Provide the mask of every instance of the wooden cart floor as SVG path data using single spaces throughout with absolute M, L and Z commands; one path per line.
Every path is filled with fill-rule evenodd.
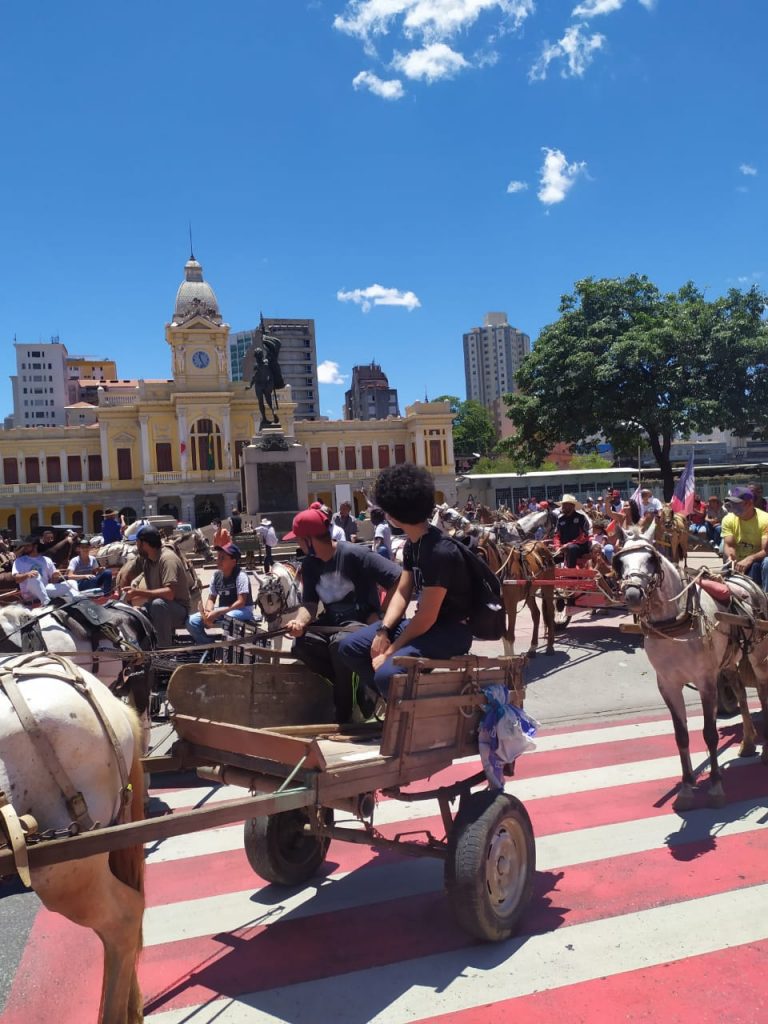
M 358 740 L 339 741 L 330 739 L 319 739 L 318 744 L 328 766 L 336 766 L 369 763 L 380 763 L 387 759 L 380 754 L 379 737 L 368 741 Z

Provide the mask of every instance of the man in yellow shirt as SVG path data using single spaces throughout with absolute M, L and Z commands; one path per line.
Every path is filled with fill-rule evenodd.
M 727 502 L 729 510 L 722 520 L 722 536 L 724 557 L 732 561 L 736 570 L 749 576 L 768 592 L 768 517 L 767 513 L 755 507 L 753 492 L 747 488 L 735 486 L 728 491 Z

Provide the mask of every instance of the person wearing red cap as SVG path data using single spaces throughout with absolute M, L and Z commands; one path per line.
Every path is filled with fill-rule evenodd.
M 282 538 L 287 541 L 296 540 L 304 555 L 302 566 L 303 603 L 287 626 L 287 631 L 294 639 L 293 653 L 311 669 L 331 681 L 337 722 L 341 725 L 350 721 L 356 701 L 365 717 L 372 710 L 363 693 L 355 691 L 352 670 L 339 658 L 339 646 L 344 637 L 369 623 L 378 623 L 381 616 L 379 588 L 392 592 L 400 576 L 400 567 L 365 547 L 344 541 L 338 542 L 331 537 L 329 518 L 321 507 L 313 506 L 295 515 L 291 531 Z M 323 612 L 318 615 L 319 602 L 323 603 Z

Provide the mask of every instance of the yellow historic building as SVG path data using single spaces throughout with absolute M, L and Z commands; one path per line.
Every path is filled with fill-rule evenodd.
M 20 427 L 0 432 L 0 527 L 18 536 L 46 524 L 74 523 L 96 532 L 104 507 L 116 507 L 129 518 L 166 513 L 201 526 L 215 516 L 226 516 L 241 500 L 239 453 L 258 432 L 260 417 L 253 391 L 228 379 L 228 325 L 223 323 L 214 291 L 204 279 L 201 265 L 192 257 L 184 266 L 184 278 L 177 292 L 173 318 L 164 331 L 171 355 L 172 379 L 80 381 L 81 392 L 89 399 L 68 405 L 66 427 Z M 408 460 L 431 468 L 442 499 L 455 500 L 451 418 L 447 403 L 417 402 L 407 408 L 405 417 L 366 421 L 293 420 L 294 407 L 288 387 L 279 393 L 281 426 L 306 449 L 309 494 L 335 507 L 340 488 L 370 487 L 380 468 Z

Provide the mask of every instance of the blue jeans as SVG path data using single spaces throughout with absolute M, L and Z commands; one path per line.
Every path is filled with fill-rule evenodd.
M 341 661 L 358 674 L 361 683 L 374 689 L 386 697 L 391 678 L 402 671 L 393 664 L 393 657 L 388 658 L 375 673 L 371 662 L 370 649 L 381 623 L 375 622 L 355 632 L 347 635 L 338 644 L 338 655 Z M 444 623 L 438 621 L 426 632 L 398 650 L 394 657 L 408 656 L 443 659 L 468 653 L 472 643 L 472 634 L 468 625 L 454 622 Z M 395 638 L 399 637 L 407 625 L 409 620 L 403 620 L 395 631 Z
M 81 592 L 91 590 L 100 589 L 105 596 L 111 594 L 113 589 L 112 574 L 107 568 L 95 574 L 93 579 L 85 579 L 77 581 L 78 590 Z
M 751 579 L 761 586 L 764 591 L 768 592 L 768 556 L 761 561 L 754 562 L 750 565 L 748 574 Z
M 707 522 L 705 525 L 707 534 L 707 538 L 710 543 L 716 546 L 719 546 L 721 542 L 721 524 L 714 524 Z
M 196 644 L 204 645 L 212 642 L 212 639 L 203 626 L 202 613 L 195 613 L 187 618 L 186 627 Z M 235 619 L 239 621 L 256 622 L 253 606 L 245 606 L 247 607 L 229 610 L 224 618 Z

